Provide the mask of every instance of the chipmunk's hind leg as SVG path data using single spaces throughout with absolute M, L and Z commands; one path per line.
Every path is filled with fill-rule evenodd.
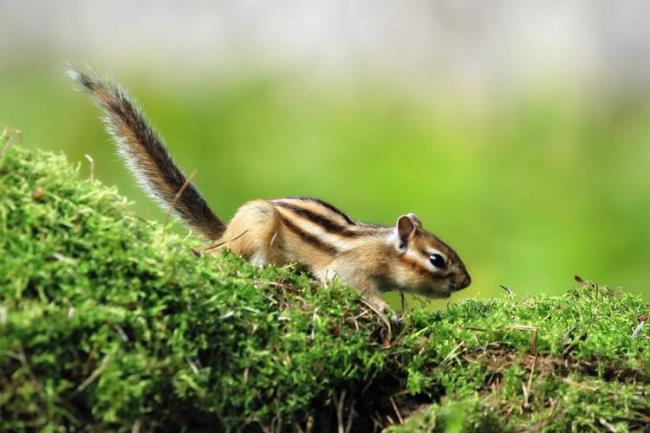
M 232 219 L 222 237 L 224 245 L 256 266 L 263 266 L 269 264 L 285 264 L 283 259 L 274 247 L 280 225 L 281 218 L 277 210 L 268 202 L 264 200 L 256 200 L 247 203 L 240 207 Z

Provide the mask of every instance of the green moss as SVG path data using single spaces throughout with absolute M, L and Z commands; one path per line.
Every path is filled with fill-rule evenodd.
M 425 423 L 436 431 L 447 431 L 439 426 L 452 415 L 455 407 L 472 407 L 471 411 L 462 409 L 466 415 L 461 431 L 492 431 L 489 427 L 498 416 L 501 431 L 520 431 L 529 425 L 540 431 L 608 431 L 607 423 L 618 431 L 645 431 L 650 422 L 650 338 L 645 325 L 634 339 L 633 332 L 647 316 L 649 307 L 636 297 L 593 284 L 587 283 L 560 297 L 541 296 L 518 301 L 505 298 L 499 300 L 465 301 L 445 311 L 435 312 L 419 311 L 411 313 L 406 319 L 408 332 L 400 343 L 399 363 L 407 369 L 406 388 L 413 393 L 425 393 L 436 401 L 442 393 L 445 399 L 413 419 L 414 426 Z
M 457 433 L 504 433 L 510 430 L 489 405 L 481 405 L 477 396 L 460 402 L 447 399 L 443 399 L 442 404 L 436 404 L 412 414 L 404 424 L 390 428 L 390 433 L 434 432 Z
M 561 297 L 464 301 L 443 311 L 412 311 L 392 333 L 352 290 L 337 284 L 325 288 L 295 267 L 255 269 L 231 254 L 215 257 L 195 253 L 200 245 L 159 225 L 141 220 L 130 211 L 124 198 L 98 182 L 81 178 L 63 157 L 13 146 L 0 159 L 0 429 L 6 431 L 75 431 L 85 427 L 91 431 L 199 431 L 308 431 L 334 431 L 351 416 L 353 431 L 373 431 L 405 418 L 405 425 L 391 427 L 394 432 L 439 431 L 522 431 L 534 427 L 541 431 L 643 431 L 650 420 L 650 336 L 647 325 L 631 336 L 650 307 L 639 298 L 587 283 Z
M 13 147 L 1 161 L 0 192 L 0 298 L 3 314 L 0 341 L 0 418 L 8 431 L 29 425 L 62 432 L 89 422 L 99 426 L 129 429 L 136 423 L 172 427 L 194 422 L 238 428 L 253 420 L 278 426 L 305 419 L 314 406 L 325 405 L 336 390 L 362 385 L 383 368 L 387 355 L 380 345 L 383 326 L 376 315 L 371 315 L 353 292 L 337 285 L 325 289 L 292 268 L 257 270 L 231 255 L 215 258 L 193 254 L 193 243 L 136 218 L 115 191 L 90 180 L 80 180 L 62 157 Z M 355 318 L 359 331 L 350 323 Z

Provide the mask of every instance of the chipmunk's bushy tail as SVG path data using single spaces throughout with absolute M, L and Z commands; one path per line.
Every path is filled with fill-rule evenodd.
M 115 140 L 120 155 L 145 191 L 165 210 L 171 209 L 190 226 L 199 231 L 209 239 L 217 239 L 223 233 L 225 226 L 209 207 L 201 194 L 177 166 L 168 153 L 163 141 L 150 125 L 136 105 L 116 83 L 102 79 L 93 74 L 70 69 L 67 75 L 77 83 L 78 87 L 93 97 L 95 101 L 105 114 L 104 120 L 108 130 Z

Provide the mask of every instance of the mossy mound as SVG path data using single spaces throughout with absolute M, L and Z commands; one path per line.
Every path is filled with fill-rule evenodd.
M 586 283 L 561 297 L 537 297 L 516 301 L 507 299 L 476 301 L 468 300 L 443 312 L 412 312 L 408 319 L 408 334 L 402 335 L 400 364 L 407 369 L 405 388 L 412 396 L 424 393 L 438 401 L 434 405 L 424 408 L 404 425 L 390 432 L 442 431 L 500 432 L 507 431 L 648 431 L 650 423 L 650 336 L 645 325 L 649 308 L 637 298 L 593 284 Z
M 0 157 L 0 431 L 338 431 L 370 432 L 388 428 L 395 432 L 442 431 L 646 431 L 650 421 L 650 334 L 643 324 L 650 307 L 638 298 L 587 283 L 561 297 L 465 301 L 439 312 L 413 311 L 393 330 L 350 289 L 336 284 L 324 288 L 296 267 L 256 269 L 229 254 L 217 258 L 197 253 L 200 245 L 132 215 L 124 198 L 96 181 L 81 178 L 63 157 L 13 146 Z

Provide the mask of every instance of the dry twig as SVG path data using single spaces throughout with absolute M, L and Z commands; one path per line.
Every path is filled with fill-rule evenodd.
M 85 153 L 85 158 L 89 161 L 90 167 L 90 180 L 93 181 L 95 180 L 95 164 L 94 160 L 90 155 L 86 154 Z
M 244 230 L 243 232 L 232 238 L 224 240 L 219 240 L 216 242 L 212 244 L 210 244 L 204 247 L 202 251 L 204 253 L 217 249 L 225 245 L 238 239 L 248 232 L 248 230 Z
M 399 409 L 395 401 L 393 396 L 391 396 L 390 399 L 391 404 L 394 411 L 397 416 L 398 419 L 400 424 L 403 424 L 404 421 L 402 417 Z
M 510 300 L 511 298 L 511 301 L 514 297 L 514 292 L 509 288 L 504 285 L 500 285 L 501 288 L 506 291 L 507 294 Z
M 392 330 L 390 322 L 385 316 L 382 312 L 381 312 L 371 303 L 362 298 L 361 302 L 372 310 L 378 315 L 385 325 L 387 330 L 387 334 L 385 343 L 389 343 L 392 339 Z
M 195 169 L 187 178 L 179 190 L 178 190 L 173 199 L 163 222 L 163 229 L 165 229 L 168 223 L 171 214 L 175 209 L 178 202 L 183 193 L 191 183 L 192 179 L 196 173 Z
M 94 382 L 105 369 L 108 365 L 112 357 L 108 353 L 102 360 L 100 364 L 96 370 L 92 372 L 92 374 L 79 385 L 76 390 L 80 392 L 87 388 L 90 384 Z

